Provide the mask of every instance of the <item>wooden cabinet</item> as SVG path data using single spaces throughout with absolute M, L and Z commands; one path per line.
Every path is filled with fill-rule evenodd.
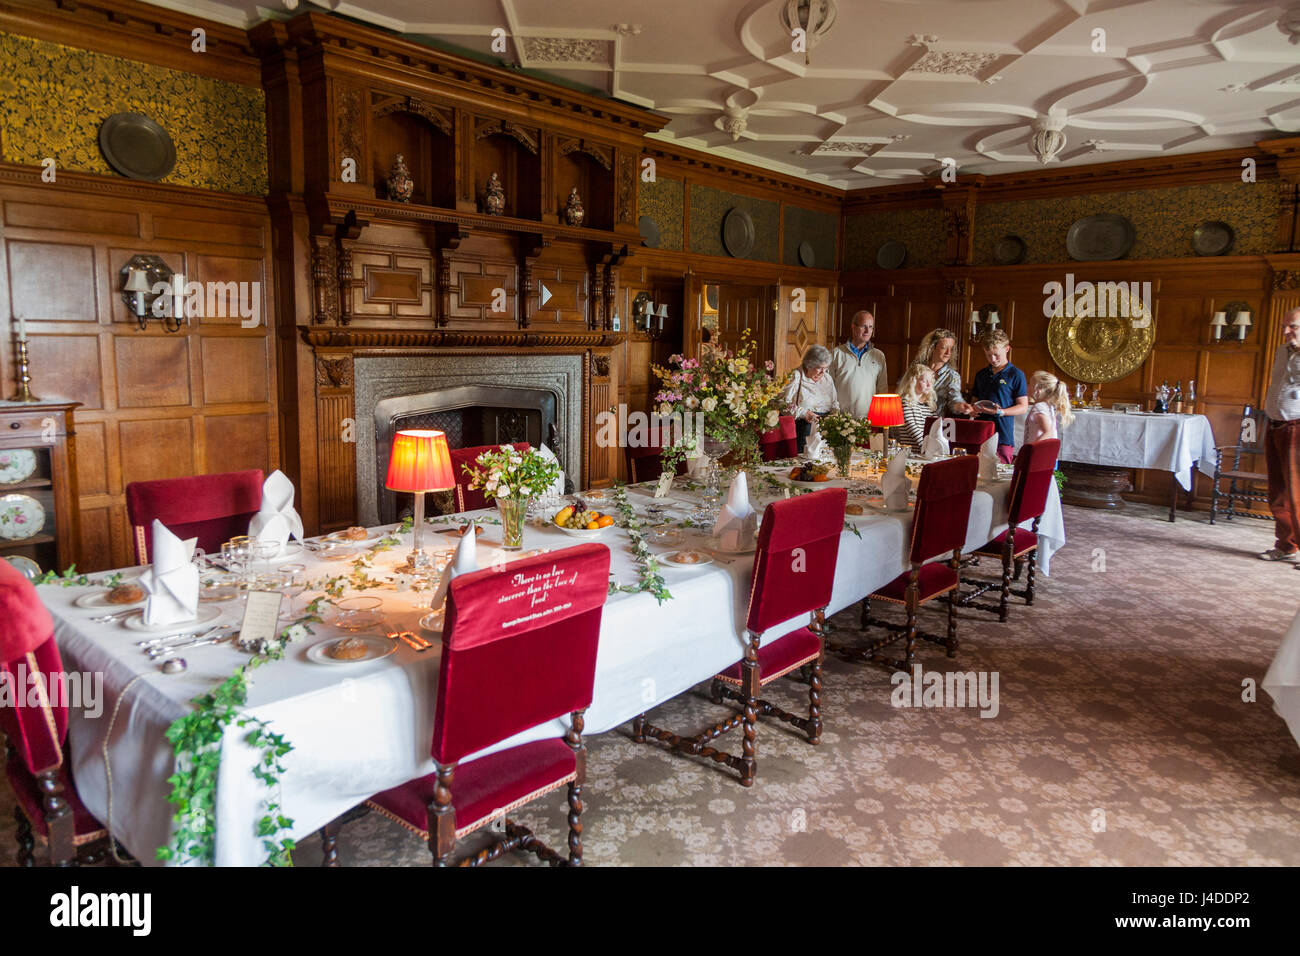
M 78 497 L 75 466 L 75 434 L 72 415 L 79 403 L 26 403 L 0 402 L 0 559 L 25 558 L 35 562 L 42 571 L 62 571 L 78 561 L 79 525 Z M 26 561 L 14 561 L 21 571 L 30 571 Z

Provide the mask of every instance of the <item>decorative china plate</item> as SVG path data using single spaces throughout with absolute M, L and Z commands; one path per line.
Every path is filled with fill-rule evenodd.
M 906 246 L 902 242 L 895 240 L 888 240 L 877 249 L 876 261 L 878 266 L 885 269 L 896 269 L 901 267 L 906 260 L 907 252 Z
M 26 479 L 32 475 L 36 468 L 36 457 L 34 451 L 27 449 L 12 449 L 10 450 L 0 450 L 0 485 L 7 484 L 15 484 Z
M 42 575 L 42 570 L 36 562 L 26 556 L 20 555 L 9 555 L 3 558 L 30 580 L 34 581 Z
M 359 664 L 384 658 L 394 653 L 397 646 L 396 642 L 384 638 L 365 636 L 354 636 L 350 639 L 363 642 L 369 647 L 365 657 L 345 660 L 330 657 L 327 652 L 330 647 L 343 639 L 335 638 L 319 642 L 311 646 L 306 653 L 307 658 L 315 663 L 335 665 Z
M 105 591 L 98 591 L 82 595 L 73 602 L 75 606 L 86 609 L 97 610 L 121 610 L 134 607 L 141 607 L 147 599 L 147 595 L 138 601 L 123 604 L 117 603 L 111 603 L 106 600 L 109 592 Z
M 797 251 L 798 261 L 805 267 L 815 267 L 816 261 L 815 250 L 809 242 L 805 241 L 799 244 Z
M 748 211 L 733 206 L 724 216 L 722 224 L 722 237 L 723 245 L 728 254 L 736 258 L 746 258 L 753 248 L 755 239 L 755 228 L 753 220 Z
M 12 493 L 0 497 L 0 538 L 12 540 L 24 540 L 35 536 L 41 531 L 45 524 L 46 515 L 44 507 L 35 499 L 25 494 Z

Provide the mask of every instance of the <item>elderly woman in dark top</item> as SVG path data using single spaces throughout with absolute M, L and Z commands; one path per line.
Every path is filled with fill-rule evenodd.
M 924 337 L 913 361 L 928 366 L 935 375 L 934 388 L 937 410 L 940 415 L 974 415 L 974 408 L 962 399 L 962 384 L 960 374 L 951 362 L 957 339 L 955 333 L 946 329 L 935 329 Z

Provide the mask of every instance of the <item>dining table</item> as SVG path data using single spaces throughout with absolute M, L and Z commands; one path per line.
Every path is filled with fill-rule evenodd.
M 323 663 L 312 647 L 345 636 L 328 614 L 306 639 L 288 644 L 284 657 L 252 671 L 244 710 L 292 744 L 274 795 L 252 773 L 259 752 L 245 740 L 248 730 L 229 725 L 222 739 L 215 803 L 215 865 L 257 865 L 266 855 L 255 824 L 272 796 L 293 823 L 288 835 L 299 841 L 374 794 L 435 771 L 430 751 L 440 653 L 438 632 L 419 626 L 429 612 L 430 591 L 413 589 L 401 566 L 412 546 L 409 532 L 396 545 L 367 552 L 369 586 L 347 594 L 380 597 L 383 616 L 377 635 L 408 629 L 428 639 L 430 648 L 422 651 L 395 640 L 388 656 L 355 664 Z M 726 669 L 743 655 L 746 604 L 754 554 L 720 552 L 710 529 L 690 520 L 704 491 L 693 479 L 679 478 L 664 497 L 655 497 L 656 483 L 628 486 L 621 494 L 639 526 L 657 525 L 680 540 L 649 544 L 656 556 L 686 546 L 712 554 L 712 562 L 681 569 L 657 562 L 669 595 L 662 600 L 637 586 L 640 573 L 627 527 L 610 526 L 594 537 L 611 550 L 611 590 L 602 618 L 592 703 L 586 714 L 585 734 L 604 734 Z M 80 796 L 87 807 L 136 858 L 147 865 L 170 839 L 174 806 L 168 802 L 174 754 L 164 735 L 169 725 L 192 710 L 191 701 L 229 677 L 250 656 L 228 642 L 187 650 L 187 670 L 166 674 L 135 645 L 141 635 L 117 623 L 95 622 L 96 611 L 77 606 L 76 600 L 96 588 L 48 584 L 38 589 L 52 615 L 65 669 L 104 675 L 103 714 L 70 711 L 71 759 Z M 848 486 L 851 501 L 864 502 L 862 515 L 845 516 L 828 615 L 854 604 L 905 571 L 912 510 L 887 511 L 871 475 L 825 484 Z M 581 543 L 540 514 L 527 524 L 523 551 L 505 552 L 494 509 L 432 519 L 425 543 L 444 562 L 460 539 L 456 532 L 431 531 L 476 518 L 486 521 L 477 543 L 480 568 Z M 964 551 L 971 551 L 1005 531 L 1009 479 L 982 480 L 973 496 Z M 749 497 L 758 511 L 774 500 L 813 490 L 790 481 L 784 467 L 765 467 L 750 474 Z M 1038 529 L 1039 568 L 1049 575 L 1052 556 L 1066 542 L 1061 503 L 1054 483 Z M 349 571 L 348 561 L 327 560 L 321 552 L 290 545 L 297 552 L 275 560 L 302 563 L 312 584 Z M 536 727 L 475 756 L 565 732 L 566 718 Z M 585 493 L 586 507 L 621 517 L 613 488 Z M 238 597 L 219 604 L 219 622 L 238 623 L 242 603 Z M 765 632 L 765 642 L 808 624 L 802 617 Z M 299 609 L 318 592 L 298 596 Z M 391 524 L 375 531 L 394 534 Z
M 1261 684 L 1272 699 L 1275 711 L 1282 717 L 1294 738 L 1300 745 L 1300 612 L 1298 612 L 1282 641 Z
M 1128 472 L 1133 469 L 1171 472 L 1176 482 L 1171 488 L 1169 522 L 1175 520 L 1179 486 L 1190 495 L 1195 470 L 1213 479 L 1217 453 L 1212 427 L 1207 417 L 1199 414 L 1156 413 L 1130 409 L 1074 408 L 1074 423 L 1060 430 L 1060 467 L 1066 474 L 1065 503 L 1117 511 L 1126 505 L 1119 493 L 1131 490 Z M 1016 445 L 1022 444 L 1026 417 L 1020 416 L 1014 419 Z

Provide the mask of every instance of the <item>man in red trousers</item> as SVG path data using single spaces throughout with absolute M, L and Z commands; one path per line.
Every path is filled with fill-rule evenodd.
M 1300 308 L 1290 311 L 1282 320 L 1283 344 L 1278 347 L 1265 400 L 1265 410 L 1269 420 L 1266 427 L 1265 446 L 1268 480 L 1269 505 L 1276 522 L 1276 547 L 1259 555 L 1266 560 L 1293 562 L 1300 569 Z

